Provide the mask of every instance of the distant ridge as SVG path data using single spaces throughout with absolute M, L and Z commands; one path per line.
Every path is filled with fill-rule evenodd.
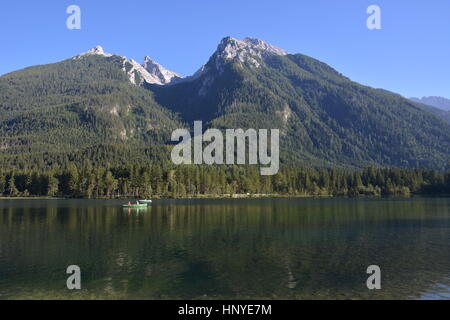
M 415 98 L 411 98 L 411 100 L 417 102 L 432 106 L 446 111 L 450 111 L 450 99 L 449 99 L 442 97 L 435 96 L 431 96 L 429 97 Z

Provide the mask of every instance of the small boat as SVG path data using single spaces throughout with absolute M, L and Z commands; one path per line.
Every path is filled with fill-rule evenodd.
M 151 204 L 152 202 L 152 200 L 139 200 L 139 203 L 146 204 Z
M 145 203 L 137 203 L 133 204 L 129 203 L 127 204 L 125 204 L 121 207 L 126 208 L 147 208 L 148 205 Z

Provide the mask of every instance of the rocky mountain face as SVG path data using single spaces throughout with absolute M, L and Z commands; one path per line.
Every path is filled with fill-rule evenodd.
M 105 53 L 103 47 L 99 46 L 96 46 L 96 47 L 89 50 L 74 57 L 74 59 L 79 59 L 88 56 L 96 55 L 106 57 L 110 57 L 113 55 L 111 54 Z
M 260 65 L 259 59 L 263 59 L 275 55 L 283 56 L 288 54 L 287 52 L 257 39 L 247 38 L 241 41 L 230 37 L 227 37 L 222 40 L 212 58 L 213 61 L 217 70 L 222 71 L 225 64 L 231 61 L 235 61 L 244 64 L 249 64 L 259 68 Z
M 281 129 L 281 161 L 286 164 L 298 164 L 310 166 L 355 168 L 371 166 L 388 166 L 450 169 L 450 124 L 417 104 L 396 94 L 382 90 L 377 90 L 355 83 L 324 63 L 300 54 L 292 54 L 257 39 L 248 38 L 241 40 L 228 37 L 222 40 L 208 61 L 194 75 L 182 78 L 146 56 L 143 64 L 119 55 L 108 54 L 99 46 L 75 57 L 58 63 L 28 68 L 0 77 L 0 160 L 6 167 L 19 163 L 24 166 L 35 163 L 66 163 L 72 161 L 90 160 L 97 164 L 112 163 L 168 161 L 167 154 L 171 133 L 175 128 L 192 127 L 193 120 L 204 120 L 205 127 L 224 128 L 250 128 Z
M 122 69 L 128 76 L 130 82 L 136 85 L 143 85 L 145 83 L 149 84 L 164 85 L 168 84 L 177 79 L 181 79 L 181 76 L 165 68 L 147 56 L 144 59 L 144 63 L 140 64 L 133 59 L 129 59 L 124 56 L 115 55 L 120 58 L 122 62 Z M 97 56 L 108 57 L 112 57 L 114 54 L 105 53 L 104 49 L 100 46 L 96 46 L 96 47 L 86 52 L 76 56 L 74 59 L 80 59 L 84 57 L 96 55 Z
M 151 82 L 147 81 L 147 83 L 152 84 L 157 84 L 164 85 L 172 83 L 173 81 L 181 79 L 182 77 L 178 74 L 169 70 L 168 70 L 153 60 L 148 56 L 146 56 L 144 60 L 144 62 L 143 66 L 145 70 L 155 78 L 157 79 L 157 82 Z
M 264 41 L 252 38 L 246 38 L 243 40 L 238 40 L 231 37 L 225 37 L 220 43 L 217 49 L 206 64 L 204 64 L 193 76 L 183 79 L 186 81 L 190 81 L 195 80 L 201 77 L 205 77 L 205 86 L 212 81 L 211 78 L 216 73 L 223 73 L 225 65 L 231 62 L 236 62 L 242 65 L 252 65 L 256 67 L 260 66 L 259 60 L 274 55 L 284 56 L 289 52 L 266 43 Z M 198 94 L 202 95 L 205 91 L 201 90 Z

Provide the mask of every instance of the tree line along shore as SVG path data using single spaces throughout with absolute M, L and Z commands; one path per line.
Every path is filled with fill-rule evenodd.
M 104 168 L 96 168 L 90 165 L 77 166 L 71 163 L 65 169 L 39 170 L 8 170 L 0 171 L 0 197 L 14 197 L 107 198 L 148 198 L 230 197 L 295 196 L 299 197 L 318 196 L 353 197 L 364 196 L 371 197 L 425 195 L 450 195 L 450 171 L 444 172 L 420 169 L 378 168 L 369 168 L 361 170 L 329 169 L 319 169 L 299 167 L 283 167 L 276 176 L 261 176 L 257 166 L 162 166 L 158 165 L 142 166 L 135 165 Z

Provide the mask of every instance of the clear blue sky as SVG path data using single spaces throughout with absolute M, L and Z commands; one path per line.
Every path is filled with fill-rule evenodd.
M 132 0 L 124 1 L 86 0 L 30 1 L 17 0 L 0 2 L 0 75 L 5 73 L 33 65 L 55 62 L 75 55 L 99 44 L 103 46 L 107 52 L 121 54 L 141 62 L 147 54 L 168 68 L 184 75 L 192 74 L 208 59 L 224 36 L 239 38 L 250 36 L 259 38 L 294 53 L 302 53 L 324 61 L 355 81 L 378 88 L 384 88 L 408 96 L 438 95 L 450 98 L 450 0 L 413 0 L 276 0 L 229 0 L 225 1 L 209 0 Z M 366 26 L 366 8 L 372 4 L 380 5 L 382 12 L 382 30 L 369 31 Z M 66 8 L 72 4 L 80 5 L 82 12 L 82 30 L 68 30 L 66 26 Z

